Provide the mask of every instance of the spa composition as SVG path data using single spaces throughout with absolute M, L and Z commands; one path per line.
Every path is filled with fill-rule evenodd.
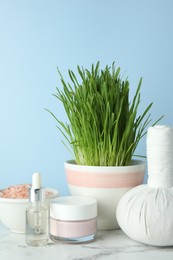
M 90 69 L 85 69 L 81 66 L 77 66 L 77 74 L 68 69 L 70 83 L 65 79 L 60 71 L 58 71 L 62 85 L 61 87 L 57 87 L 54 96 L 64 107 L 68 120 L 67 122 L 61 121 L 61 114 L 56 114 L 48 110 L 56 120 L 58 128 L 63 135 L 67 144 L 72 152 L 73 156 L 72 160 L 65 161 L 65 169 L 69 188 L 71 195 L 90 196 L 98 200 L 98 228 L 104 230 L 119 228 L 115 216 L 116 205 L 124 193 L 135 186 L 143 183 L 143 177 L 145 173 L 145 167 L 144 163 L 138 162 L 134 165 L 133 155 L 141 139 L 146 134 L 146 129 L 151 121 L 149 112 L 153 103 L 149 103 L 143 111 L 139 110 L 141 99 L 141 92 L 142 78 L 140 79 L 133 97 L 130 94 L 130 83 L 128 79 L 120 75 L 120 67 L 116 67 L 114 61 L 111 66 L 100 69 L 100 63 L 98 62 L 94 65 L 93 63 Z M 99 187 L 102 179 L 103 183 L 101 188 Z M 111 177 L 106 172 L 111 172 Z M 76 178 L 76 174 L 81 176 Z M 160 117 L 154 124 L 161 119 Z M 102 178 L 105 173 L 104 180 Z M 74 172 L 72 168 L 76 169 Z M 95 174 L 96 170 L 98 174 Z

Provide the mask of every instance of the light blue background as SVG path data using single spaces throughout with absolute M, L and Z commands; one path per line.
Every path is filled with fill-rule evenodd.
M 42 174 L 44 185 L 56 188 L 63 194 L 69 194 L 65 179 L 63 162 L 71 157 L 69 153 L 61 142 L 62 136 L 58 131 L 54 120 L 43 108 L 48 108 L 62 119 L 66 117 L 62 107 L 52 95 L 55 91 L 56 86 L 61 86 L 56 68 L 58 66 L 66 79 L 69 68 L 75 71 L 78 64 L 88 68 L 99 60 L 102 67 L 115 61 L 117 65 L 121 67 L 121 73 L 128 77 L 131 84 L 131 95 L 135 91 L 140 77 L 143 77 L 141 104 L 141 111 L 153 100 L 152 116 L 153 120 L 164 114 L 163 124 L 173 125 L 172 113 L 173 107 L 172 91 L 173 85 L 172 81 L 173 69 L 173 0 L 62 0 L 0 0 L 0 184 L 1 188 L 14 184 L 30 182 L 32 173 L 39 170 Z M 140 144 L 137 153 L 145 155 L 145 137 Z

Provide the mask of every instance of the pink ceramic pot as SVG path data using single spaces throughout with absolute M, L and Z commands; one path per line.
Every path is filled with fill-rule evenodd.
M 89 196 L 97 199 L 98 203 L 98 229 L 104 230 L 117 229 L 119 228 L 116 218 L 116 208 L 119 201 L 122 196 L 129 190 L 134 187 L 143 183 L 145 172 L 145 163 L 141 161 L 137 160 L 133 160 L 131 166 L 115 166 L 111 167 L 101 166 L 90 166 L 78 165 L 72 160 L 65 162 L 65 169 L 67 181 L 71 195 Z

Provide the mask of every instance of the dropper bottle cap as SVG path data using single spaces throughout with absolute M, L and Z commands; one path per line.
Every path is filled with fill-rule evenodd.
M 41 177 L 40 173 L 36 172 L 37 173 L 33 173 L 32 178 L 32 185 L 29 189 L 29 198 L 30 202 L 37 202 L 44 201 L 44 189 L 42 187 L 41 181 Z

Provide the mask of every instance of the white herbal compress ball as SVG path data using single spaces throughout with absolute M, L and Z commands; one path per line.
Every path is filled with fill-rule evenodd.
M 124 195 L 119 202 L 117 209 L 117 220 L 121 228 L 130 238 L 143 243 L 159 246 L 168 246 L 173 245 L 173 127 L 161 126 L 149 127 L 147 135 L 147 149 L 148 171 L 149 176 L 147 185 L 141 185 L 131 190 Z

